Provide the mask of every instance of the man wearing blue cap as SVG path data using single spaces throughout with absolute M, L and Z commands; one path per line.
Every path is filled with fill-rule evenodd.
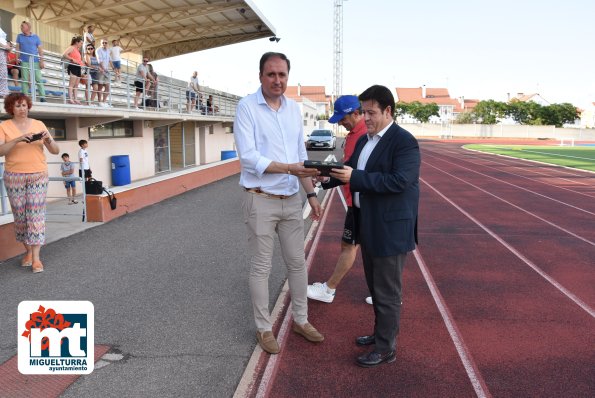
M 355 233 L 352 203 L 352 195 L 350 191 L 349 184 L 342 185 L 343 195 L 347 204 L 347 211 L 341 245 L 341 251 L 333 273 L 329 279 L 324 283 L 318 282 L 308 286 L 307 293 L 308 298 L 319 301 L 330 303 L 334 300 L 335 295 L 335 291 L 342 279 L 349 271 L 353 266 L 359 245 L 359 240 Z M 334 114 L 329 120 L 330 123 L 337 123 L 349 131 L 345 140 L 343 162 L 349 160 L 355 148 L 355 144 L 361 136 L 365 134 L 367 130 L 364 119 L 361 113 L 361 108 L 360 103 L 357 97 L 353 95 L 345 95 L 338 98 L 334 105 Z M 365 300 L 372 305 L 371 297 Z

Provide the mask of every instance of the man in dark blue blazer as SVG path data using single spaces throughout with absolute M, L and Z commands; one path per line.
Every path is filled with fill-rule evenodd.
M 374 334 L 356 338 L 356 345 L 375 345 L 374 350 L 357 358 L 357 364 L 363 367 L 370 367 L 394 361 L 402 300 L 402 272 L 407 253 L 415 249 L 417 241 L 417 225 L 419 194 L 420 151 L 417 141 L 410 133 L 396 124 L 393 119 L 394 97 L 388 88 L 376 85 L 367 89 L 359 96 L 368 132 L 358 140 L 354 153 L 343 169 L 333 169 L 330 181 L 323 183 L 324 189 L 350 182 L 357 225 L 355 229 L 360 241 L 366 281 L 372 296 L 375 316 Z

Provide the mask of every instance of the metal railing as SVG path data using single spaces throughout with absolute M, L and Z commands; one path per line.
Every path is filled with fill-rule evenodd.
M 208 88 L 202 88 L 199 92 L 195 93 L 196 101 L 194 108 L 188 110 L 189 101 L 187 83 L 164 75 L 158 75 L 158 84 L 154 87 L 146 87 L 146 82 L 142 81 L 143 91 L 139 99 L 138 107 L 146 111 L 191 114 L 218 117 L 234 117 L 236 107 L 240 97 L 232 94 Z M 12 76 L 8 75 L 9 89 L 14 92 L 23 90 L 23 82 L 28 85 L 30 95 L 33 101 L 41 100 L 39 90 L 43 85 L 45 93 L 44 101 L 61 103 L 67 106 L 82 106 L 77 104 L 69 104 L 68 90 L 70 77 L 67 70 L 69 63 L 62 59 L 61 55 L 45 51 L 44 56 L 45 67 L 41 71 L 42 82 L 36 81 L 35 68 L 40 66 L 33 62 L 35 55 L 21 52 L 29 57 L 28 68 L 28 81 L 22 80 L 23 72 L 18 80 L 14 82 Z M 116 81 L 113 70 L 107 72 L 109 79 L 106 90 L 108 107 L 133 109 L 136 92 L 135 82 L 137 63 L 122 65 L 120 80 Z M 99 102 L 93 99 L 99 95 L 100 91 L 95 87 L 89 74 L 86 83 L 73 101 L 79 101 L 88 106 L 100 106 Z M 20 63 L 21 73 L 25 66 Z M 89 67 L 85 65 L 83 69 Z
M 86 222 L 85 212 L 86 206 L 86 193 L 84 181 L 84 178 L 74 175 L 72 177 L 54 176 L 49 176 L 49 182 L 63 182 L 70 181 L 81 182 L 82 189 L 81 190 L 81 195 L 82 213 L 55 213 L 47 212 L 47 206 L 46 209 L 46 218 L 49 216 L 59 215 L 64 216 L 82 216 L 82 222 Z M 6 215 L 12 213 L 10 204 L 8 202 L 8 197 L 3 177 L 4 173 L 4 162 L 0 162 L 0 216 Z M 65 199 L 65 196 L 46 196 L 46 205 L 47 203 L 47 199 Z M 47 162 L 47 164 L 62 164 L 62 162 Z M 79 170 L 82 170 L 82 163 L 78 163 L 79 166 Z

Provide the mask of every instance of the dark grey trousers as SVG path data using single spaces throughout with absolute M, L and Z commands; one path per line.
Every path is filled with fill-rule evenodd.
M 407 253 L 399 254 L 395 256 L 381 257 L 373 257 L 367 251 L 363 244 L 361 249 L 366 280 L 373 302 L 375 317 L 374 333 L 375 337 L 375 351 L 385 353 L 396 349 L 396 337 L 399 331 L 400 316 L 402 301 L 402 273 Z

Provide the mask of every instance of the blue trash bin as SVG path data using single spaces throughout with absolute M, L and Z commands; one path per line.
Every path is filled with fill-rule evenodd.
M 224 150 L 226 151 L 221 151 L 221 160 L 225 160 L 230 159 L 237 157 L 237 155 L 236 151 L 232 150 Z
M 129 155 L 117 155 L 111 157 L 112 173 L 112 186 L 120 186 L 130 184 L 131 182 L 130 166 Z

